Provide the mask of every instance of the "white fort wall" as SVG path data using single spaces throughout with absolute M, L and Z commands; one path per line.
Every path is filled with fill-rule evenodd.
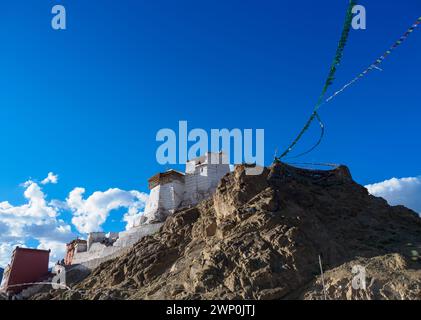
M 173 211 L 178 208 L 180 204 L 183 199 L 184 191 L 184 183 L 177 180 L 173 181 L 173 182 L 165 184 L 161 186 L 159 201 L 159 207 L 167 211 Z
M 177 180 L 171 182 L 160 185 L 158 185 L 151 190 L 150 195 L 146 204 L 145 209 L 144 215 L 146 219 L 146 223 L 154 222 L 156 220 L 162 220 L 164 216 L 175 211 L 180 205 L 184 198 L 184 194 L 185 188 L 184 183 Z
M 104 262 L 117 257 L 125 253 L 136 243 L 145 236 L 153 234 L 159 230 L 163 223 L 155 223 L 140 226 L 119 233 L 118 238 L 113 244 L 108 246 L 99 242 L 93 242 L 87 251 L 83 252 L 75 252 L 73 257 L 72 264 L 80 264 L 90 269 L 92 269 Z
M 194 204 L 210 196 L 215 190 L 221 178 L 226 174 L 230 172 L 230 168 L 227 160 L 223 154 L 208 153 L 204 156 L 188 161 L 186 165 L 185 186 L 185 191 L 184 202 L 187 204 Z

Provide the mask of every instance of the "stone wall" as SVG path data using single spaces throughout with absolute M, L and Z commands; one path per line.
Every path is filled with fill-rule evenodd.
M 91 246 L 96 243 L 99 242 L 100 242 L 106 239 L 106 236 L 104 232 L 93 232 L 89 233 L 87 241 L 87 249 L 90 250 Z
M 119 238 L 114 244 L 115 247 L 126 247 L 131 246 L 137 242 L 142 238 L 147 235 L 150 235 L 156 233 L 160 228 L 163 224 L 164 223 L 156 223 L 152 224 L 147 224 L 137 227 L 131 229 L 126 231 L 120 232 L 120 236 Z
M 186 169 L 185 184 L 185 196 L 184 202 L 187 204 L 195 204 L 214 193 L 219 182 L 222 177 L 226 174 L 230 172 L 229 164 L 212 164 L 208 158 L 204 163 L 198 164 L 197 163 L 193 171 L 190 166 L 188 172 Z
M 72 262 L 73 265 L 78 264 L 82 265 L 90 269 L 94 269 L 102 263 L 111 259 L 113 259 L 125 253 L 136 243 L 142 238 L 147 235 L 151 235 L 159 230 L 163 223 L 157 223 L 153 224 L 149 224 L 136 227 L 126 231 L 120 232 L 118 240 L 113 245 L 109 246 L 98 242 L 92 243 L 88 251 L 84 252 L 75 252 Z
M 145 208 L 144 216 L 147 223 L 159 222 L 164 221 L 167 215 L 173 212 L 177 209 L 183 200 L 184 194 L 184 183 L 177 180 L 154 187 L 151 191 L 151 193 Z
M 85 261 L 81 261 L 79 264 L 89 269 L 90 270 L 92 270 L 99 266 L 100 264 L 110 260 L 118 257 L 124 254 L 128 251 L 129 251 L 131 247 L 127 247 L 125 248 L 112 248 L 111 250 L 104 252 L 104 256 L 93 258 L 90 259 Z

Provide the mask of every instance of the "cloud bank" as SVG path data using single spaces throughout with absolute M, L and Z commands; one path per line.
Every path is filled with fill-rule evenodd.
M 52 263 L 62 259 L 65 253 L 65 244 L 78 236 L 84 237 L 88 232 L 100 231 L 110 215 L 111 211 L 122 208 L 128 209 L 122 220 L 127 223 L 126 229 L 131 227 L 139 219 L 142 214 L 148 195 L 135 190 L 127 191 L 116 188 L 111 188 L 105 191 L 96 191 L 84 199 L 85 188 L 77 187 L 70 191 L 66 199 L 62 200 L 58 199 L 47 200 L 41 186 L 48 184 L 58 184 L 58 175 L 51 172 L 40 183 L 30 180 L 21 185 L 24 189 L 23 194 L 26 201 L 21 205 L 14 205 L 6 201 L 0 201 L 0 266 L 4 267 L 9 262 L 11 253 L 16 246 L 24 247 L 31 243 L 37 243 L 39 249 L 51 249 L 50 262 Z M 60 217 L 64 211 L 70 212 L 72 216 L 71 221 L 65 221 Z
M 70 193 L 66 201 L 67 205 L 73 213 L 72 223 L 80 233 L 87 233 L 101 230 L 101 226 L 107 219 L 110 213 L 110 211 L 121 208 L 127 208 L 128 212 L 124 215 L 124 219 L 128 224 L 127 228 L 131 227 L 135 221 L 139 218 L 145 205 L 148 195 L 138 191 L 126 191 L 116 188 L 111 188 L 104 192 L 98 191 L 95 192 L 87 198 L 83 200 L 83 196 L 85 192 L 85 188 L 75 188 Z
M 421 214 L 421 176 L 416 177 L 399 178 L 394 178 L 377 183 L 368 185 L 366 187 L 371 194 L 386 199 L 390 205 L 403 205 Z
M 17 246 L 24 246 L 29 241 L 36 241 L 41 245 L 47 243 L 57 242 L 64 243 L 75 236 L 71 231 L 71 227 L 59 218 L 60 214 L 58 210 L 47 202 L 44 194 L 39 184 L 30 180 L 23 184 L 26 202 L 22 205 L 16 206 L 11 204 L 7 201 L 0 202 L 0 265 L 3 266 L 8 263 L 11 251 Z M 48 177 L 45 179 L 53 179 Z

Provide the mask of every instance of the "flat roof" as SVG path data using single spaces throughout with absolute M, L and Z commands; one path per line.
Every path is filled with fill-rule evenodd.
M 14 251 L 19 250 L 19 251 L 23 250 L 24 251 L 30 251 L 45 252 L 49 252 L 52 250 L 39 249 L 31 248 L 19 247 L 19 246 L 15 248 Z

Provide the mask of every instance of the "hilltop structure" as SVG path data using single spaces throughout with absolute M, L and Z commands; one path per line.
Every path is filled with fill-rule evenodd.
M 148 180 L 150 192 L 150 195 L 145 207 L 145 212 L 139 224 L 159 222 L 163 222 L 167 216 L 179 208 L 191 206 L 195 205 L 202 200 L 211 196 L 215 191 L 219 182 L 223 176 L 230 172 L 227 156 L 221 152 L 217 153 L 209 152 L 202 156 L 186 162 L 185 174 L 175 170 L 169 170 L 163 173 L 159 173 L 155 175 Z
M 89 233 L 87 240 L 76 239 L 68 244 L 64 265 L 80 264 L 91 269 L 106 261 L 124 254 L 137 242 L 142 238 L 158 231 L 168 216 L 180 209 L 194 206 L 199 202 L 213 195 L 221 178 L 231 171 L 227 158 L 222 152 L 216 153 L 209 152 L 202 156 L 191 160 L 186 163 L 185 173 L 171 169 L 165 172 L 156 174 L 148 180 L 148 186 L 150 190 L 150 195 L 145 206 L 145 212 L 132 228 L 123 232 L 106 234 L 102 232 Z

